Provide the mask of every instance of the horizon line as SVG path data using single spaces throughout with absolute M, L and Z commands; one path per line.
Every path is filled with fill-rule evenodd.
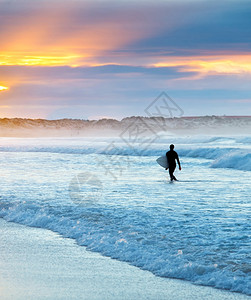
M 15 117 L 1 117 L 0 120 L 8 119 L 9 120 L 13 120 L 17 119 L 22 120 L 39 120 L 54 121 L 67 120 L 86 121 L 91 121 L 110 120 L 115 120 L 120 122 L 121 121 L 128 118 L 143 118 L 150 119 L 155 118 L 174 119 L 192 119 L 210 117 L 215 117 L 234 118 L 247 118 L 251 117 L 251 115 L 210 115 L 190 116 L 165 117 L 161 116 L 144 116 L 136 115 L 132 115 L 130 116 L 124 117 L 120 120 L 115 118 L 106 117 L 98 119 L 89 119 L 69 118 L 50 119 L 42 118 L 35 118 Z

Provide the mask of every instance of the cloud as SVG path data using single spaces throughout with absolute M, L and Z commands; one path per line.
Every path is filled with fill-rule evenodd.
M 206 78 L 187 80 L 195 76 L 197 72 L 182 72 L 183 65 L 179 68 L 169 67 L 157 68 L 111 65 L 92 67 L 48 67 L 2 66 L 9 78 L 17 81 L 7 92 L 0 94 L 0 106 L 11 106 L 3 110 L 13 116 L 15 109 L 18 116 L 27 115 L 38 116 L 50 118 L 61 118 L 65 117 L 78 118 L 87 118 L 94 115 L 108 115 L 115 118 L 120 118 L 130 115 L 144 115 L 144 109 L 163 91 L 168 92 L 173 99 L 178 102 L 186 114 L 193 115 L 200 114 L 210 114 L 210 110 L 216 115 L 216 108 L 209 105 L 214 101 L 216 106 L 224 103 L 219 113 L 224 114 L 223 108 L 229 106 L 229 110 L 236 103 L 228 102 L 232 99 L 248 99 L 250 94 L 250 77 L 243 77 L 236 73 L 222 79 L 222 75 L 212 75 Z M 239 104 L 238 111 L 242 110 Z
M 123 102 L 128 104 L 136 98 L 141 99 L 145 98 L 149 92 L 148 86 L 152 87 L 160 80 L 167 79 L 183 78 L 194 74 L 194 72 L 181 72 L 180 68 L 170 67 L 165 67 L 161 68 L 149 67 L 113 65 L 103 65 L 105 66 L 87 67 L 56 67 L 4 66 L 0 67 L 2 75 L 4 74 L 5 81 L 9 83 L 10 88 L 5 97 L 0 97 L 0 103 L 3 105 L 9 104 L 14 105 L 22 103 L 22 105 L 41 104 L 51 106 L 60 105 L 76 105 L 92 103 L 102 105 L 115 104 L 123 105 Z
M 217 74 L 225 75 L 240 74 L 251 74 L 251 55 L 249 54 L 238 55 L 218 54 L 216 57 L 215 53 L 211 53 L 211 55 L 200 56 L 196 57 L 196 56 L 170 57 L 165 57 L 155 58 L 160 61 L 154 64 L 155 67 L 179 67 L 181 71 L 186 72 L 194 72 L 198 73 L 200 77 L 211 76 Z
M 156 53 L 161 53 L 163 49 L 169 50 L 169 55 L 181 56 L 194 55 L 201 55 L 202 51 L 214 51 L 215 55 L 221 51 L 248 52 L 251 50 L 251 43 L 250 39 L 251 33 L 251 2 L 246 0 L 234 1 L 226 1 L 188 1 L 182 5 L 185 12 L 184 16 L 185 22 L 181 20 L 180 24 L 167 31 L 163 31 L 148 39 L 141 40 L 132 46 L 144 49 L 149 47 L 154 48 Z
M 210 103 L 235 112 L 246 111 L 247 102 L 230 102 L 230 100 L 250 99 L 250 76 L 251 72 L 250 39 L 251 34 L 250 1 L 242 0 L 238 1 L 181 1 L 68 1 L 4 1 L 0 1 L 0 48 L 0 85 L 10 88 L 0 93 L 0 106 L 6 115 L 30 116 L 69 117 L 79 116 L 79 110 L 83 116 L 106 115 L 117 117 L 143 113 L 145 107 L 163 91 L 168 92 L 184 109 L 187 114 L 210 114 Z
M 94 64 L 96 56 L 104 55 L 108 51 L 115 51 L 126 47 L 134 42 L 153 35 L 159 30 L 163 24 L 159 21 L 167 16 L 158 6 L 145 4 L 145 5 L 133 3 L 117 2 L 110 1 L 106 2 L 66 1 L 63 6 L 54 1 L 50 3 L 41 1 L 35 5 L 34 2 L 28 1 L 30 5 L 18 6 L 17 7 L 9 6 L 4 9 L 1 13 L 1 25 L 0 40 L 5 42 L 1 45 L 0 65 L 70 65 L 72 66 Z M 168 27 L 172 26 L 169 19 Z
M 86 67 L 74 67 L 74 68 L 66 66 L 59 67 L 23 66 L 0 66 L 1 73 L 6 82 L 23 83 L 32 83 L 49 81 L 53 81 L 57 82 L 58 80 L 67 79 L 70 81 L 78 79 L 102 79 L 108 75 L 112 78 L 125 78 L 125 76 L 165 76 L 169 78 L 180 78 L 195 74 L 197 72 L 191 71 L 192 72 L 182 71 L 183 66 L 155 67 L 133 66 L 127 65 L 100 65 L 102 66 Z

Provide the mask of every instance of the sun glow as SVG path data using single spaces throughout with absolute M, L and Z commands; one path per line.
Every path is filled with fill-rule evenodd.
M 1 86 L 0 84 L 0 91 L 4 91 L 9 89 L 9 88 L 5 86 Z

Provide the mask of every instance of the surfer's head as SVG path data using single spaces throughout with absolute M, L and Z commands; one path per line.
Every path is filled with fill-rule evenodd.
M 170 150 L 173 150 L 174 149 L 174 145 L 172 143 L 170 146 Z

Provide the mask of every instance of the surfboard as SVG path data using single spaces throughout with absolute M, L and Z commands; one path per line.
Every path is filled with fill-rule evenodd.
M 168 168 L 169 167 L 168 163 L 167 158 L 166 156 L 163 156 L 159 157 L 156 161 L 160 166 L 164 168 Z

